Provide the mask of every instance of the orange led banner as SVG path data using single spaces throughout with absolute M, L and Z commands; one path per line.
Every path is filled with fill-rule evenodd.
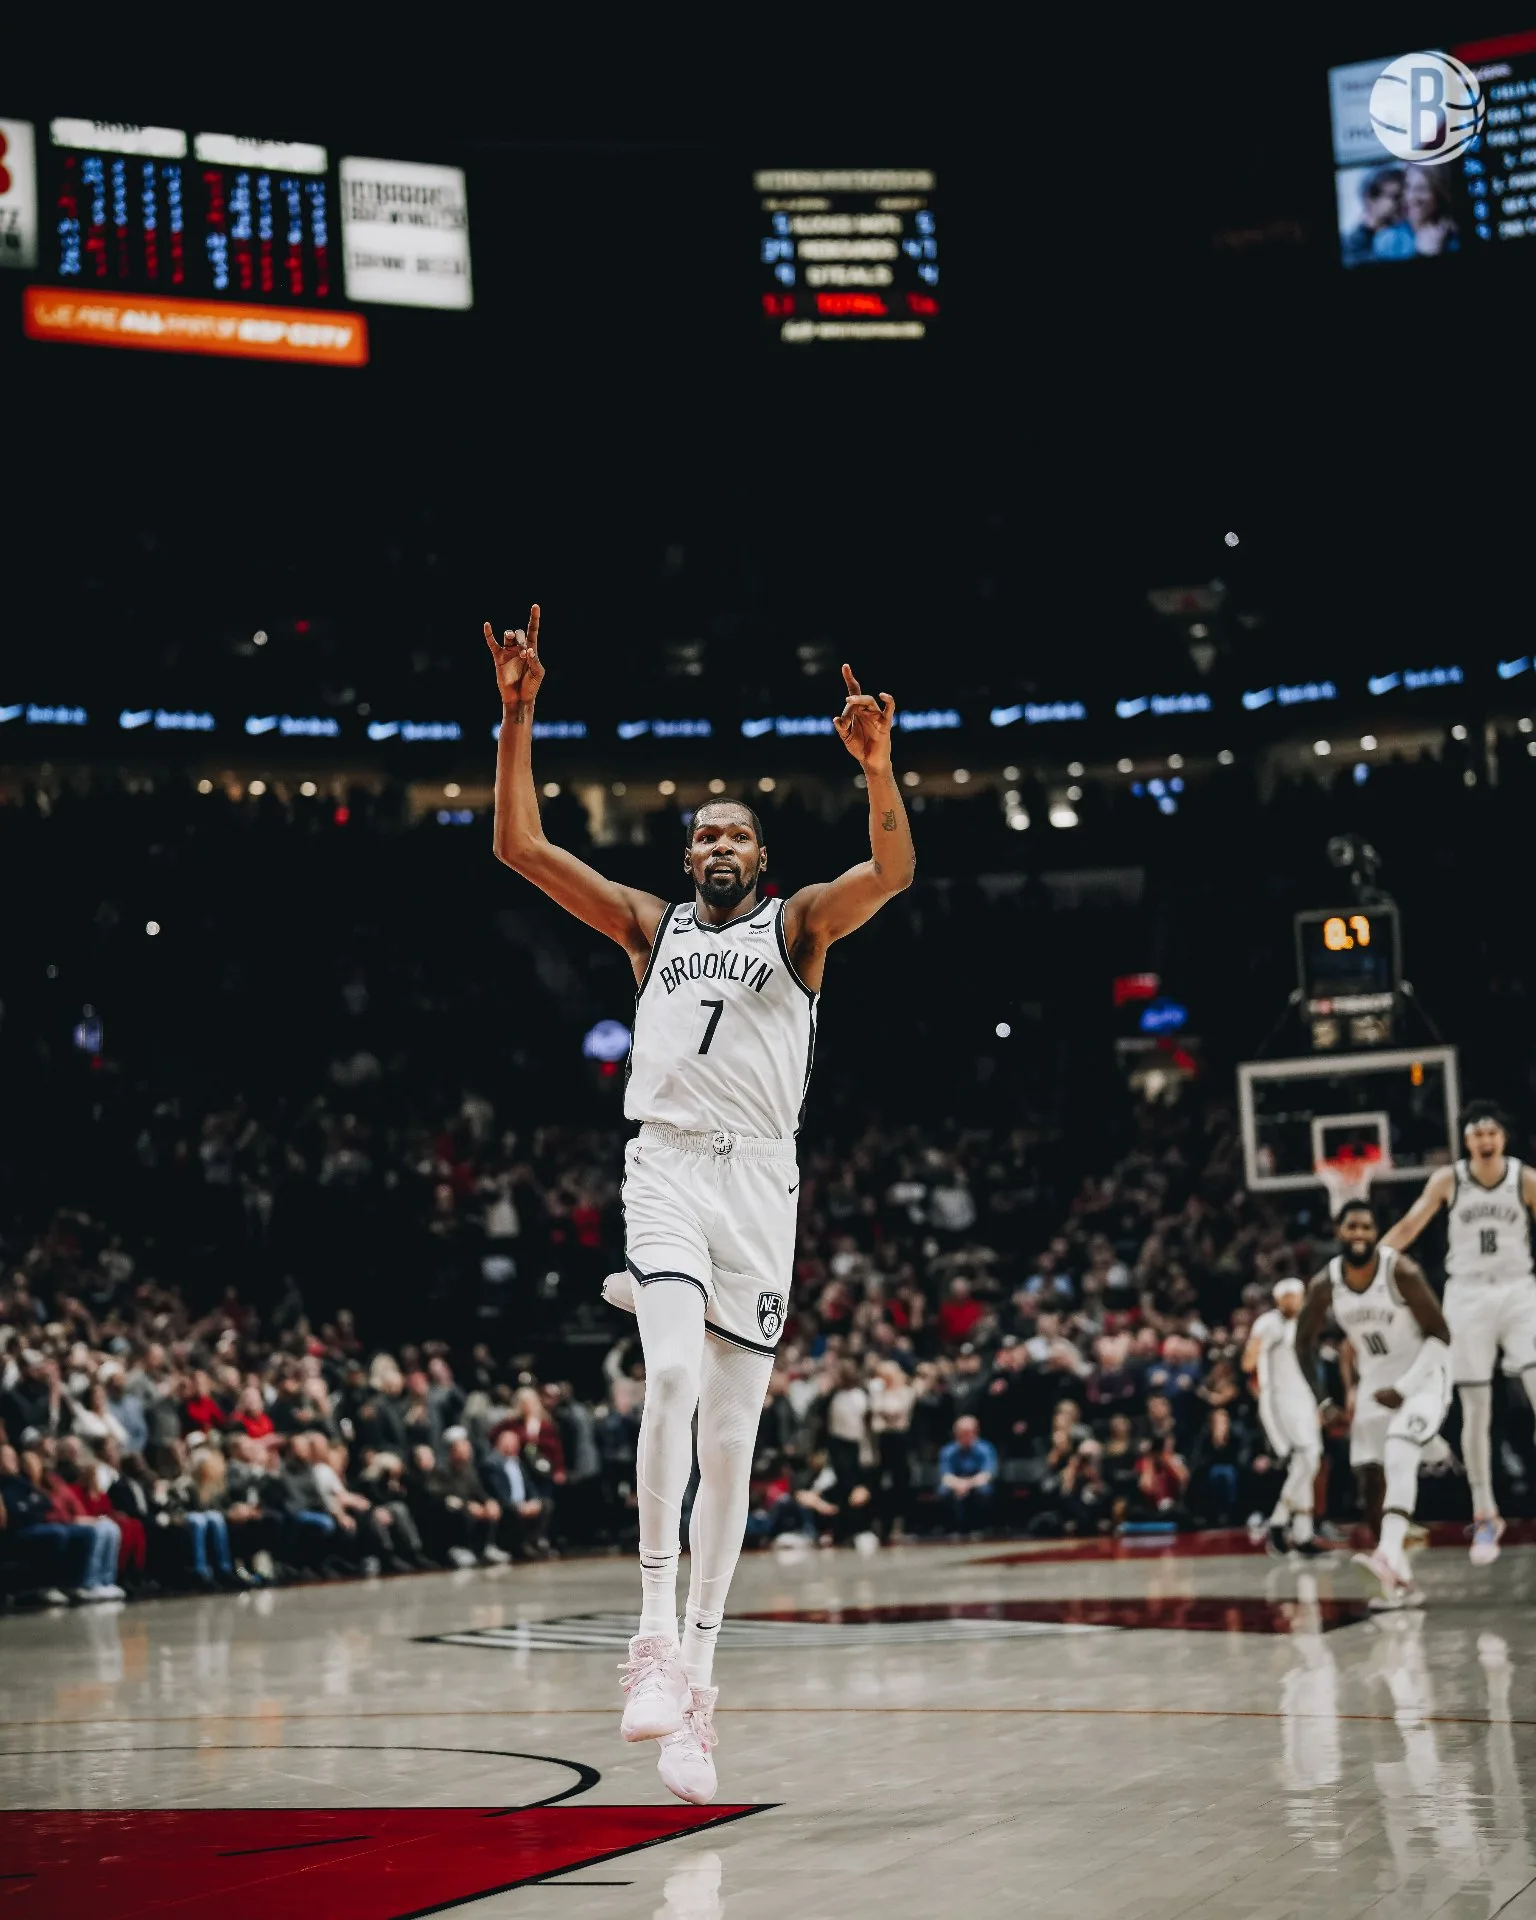
M 32 339 L 362 367 L 368 363 L 367 323 L 360 314 L 214 302 L 159 295 L 138 295 L 32 286 L 24 289 L 23 326 Z

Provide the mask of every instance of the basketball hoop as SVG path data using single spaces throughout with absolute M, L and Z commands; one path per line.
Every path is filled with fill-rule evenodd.
M 1329 1193 L 1330 1219 L 1336 1219 L 1342 1208 L 1355 1202 L 1368 1201 L 1373 1181 L 1392 1167 L 1391 1155 L 1375 1143 L 1358 1148 L 1345 1147 L 1335 1156 L 1318 1159 L 1315 1164 L 1315 1174 Z

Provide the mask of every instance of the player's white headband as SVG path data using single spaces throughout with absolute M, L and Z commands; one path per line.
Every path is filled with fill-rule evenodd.
M 1299 1293 L 1305 1293 L 1305 1285 L 1299 1278 L 1291 1277 L 1282 1280 L 1276 1283 L 1273 1289 L 1273 1296 L 1277 1302 L 1287 1294 L 1292 1292 Z

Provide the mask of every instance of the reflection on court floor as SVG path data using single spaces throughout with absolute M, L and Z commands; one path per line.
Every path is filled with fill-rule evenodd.
M 123 1920 L 141 1914 L 383 1920 L 430 1911 L 586 1919 L 762 1920 L 961 1915 L 1124 1920 L 1280 1916 L 1536 1916 L 1530 1804 L 1536 1769 L 1536 1553 L 1517 1547 L 1483 1573 L 1453 1550 L 1419 1555 L 1425 1613 L 1367 1618 L 1364 1581 L 1343 1555 L 1313 1571 L 1234 1553 L 1064 1557 L 1059 1546 L 1036 1552 L 940 1548 L 748 1558 L 719 1660 L 721 1802 L 700 1812 L 671 1801 L 657 1778 L 654 1752 L 617 1739 L 616 1666 L 630 1627 L 630 1565 L 613 1560 L 16 1618 L 0 1623 L 0 1807 L 0 1911 Z

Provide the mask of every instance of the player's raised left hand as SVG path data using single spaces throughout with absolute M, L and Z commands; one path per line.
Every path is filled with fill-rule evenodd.
M 531 608 L 526 629 L 507 630 L 499 642 L 489 621 L 484 623 L 484 637 L 492 656 L 504 708 L 532 701 L 544 676 L 544 668 L 538 652 L 540 616 L 540 607 L 535 603 Z
M 866 771 L 887 771 L 891 763 L 891 734 L 895 711 L 894 699 L 886 692 L 877 697 L 863 693 L 850 665 L 844 663 L 842 669 L 846 691 L 844 708 L 834 721 L 835 728 L 847 749 Z

